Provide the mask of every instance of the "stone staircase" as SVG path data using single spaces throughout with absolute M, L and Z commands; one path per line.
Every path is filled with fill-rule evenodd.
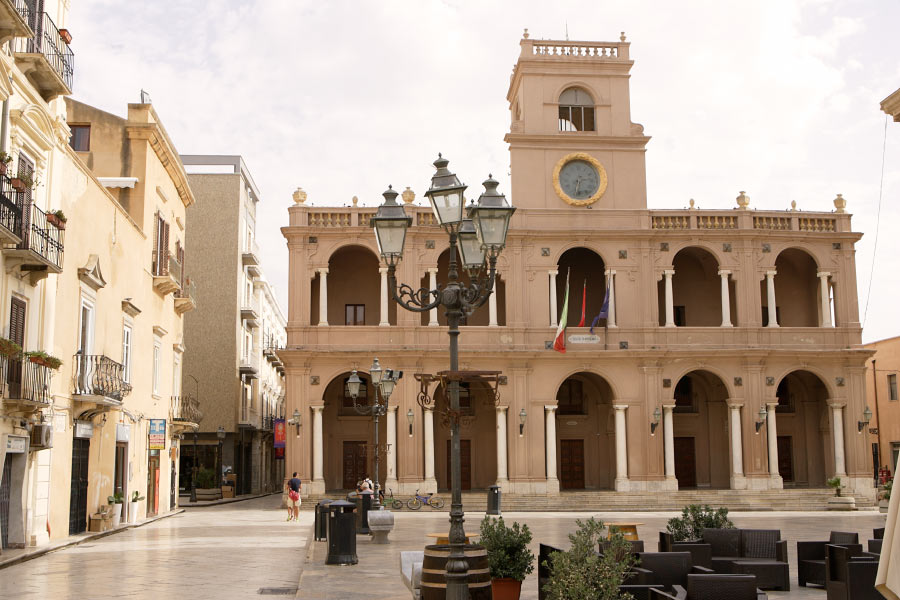
M 564 491 L 558 496 L 504 494 L 501 499 L 502 512 L 627 512 L 652 511 L 678 511 L 690 504 L 707 504 L 717 507 L 726 507 L 732 511 L 809 511 L 826 510 L 827 500 L 835 494 L 829 489 L 786 489 L 761 491 L 739 490 L 683 490 L 672 492 L 646 493 L 629 493 L 609 491 Z M 487 507 L 487 491 L 466 491 L 462 497 L 464 509 L 468 512 L 484 512 Z M 321 498 L 337 499 L 346 497 L 346 492 L 335 492 L 319 496 L 314 495 L 303 499 L 302 510 L 312 510 Z M 857 509 L 874 509 L 874 503 L 871 499 L 856 497 Z M 445 504 L 443 511 L 450 511 L 450 492 L 440 492 Z M 422 508 L 424 512 L 435 511 L 431 508 Z M 407 497 L 403 495 L 404 511 Z

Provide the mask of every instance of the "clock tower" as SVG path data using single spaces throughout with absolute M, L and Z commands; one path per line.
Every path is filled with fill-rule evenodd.
M 644 135 L 642 126 L 631 121 L 629 82 L 630 72 L 629 45 L 623 33 L 618 42 L 586 42 L 533 40 L 526 31 L 520 43 L 521 53 L 513 71 L 507 96 L 511 113 L 511 127 L 504 140 L 510 144 L 512 201 L 520 208 L 574 208 L 645 209 L 647 205 L 645 157 L 646 145 L 650 138 Z

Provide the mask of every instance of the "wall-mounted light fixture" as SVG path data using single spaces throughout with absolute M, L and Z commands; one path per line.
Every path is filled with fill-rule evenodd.
M 655 432 L 659 425 L 661 417 L 661 412 L 659 407 L 657 406 L 653 413 L 653 421 L 651 421 L 650 428 L 651 435 L 655 435 Z
M 295 425 L 296 429 L 296 437 L 300 438 L 300 429 L 302 425 L 302 417 L 300 411 L 296 408 L 293 413 L 293 417 L 286 422 L 291 425 Z
M 522 408 L 519 414 L 519 421 L 520 419 L 519 429 L 520 433 L 519 434 L 521 438 L 524 434 L 524 427 L 526 422 L 527 416 L 526 408 Z
M 756 432 L 758 434 L 763 425 L 766 423 L 768 413 L 765 406 L 761 406 L 761 407 L 758 413 L 758 418 L 755 424 Z
M 863 420 L 858 421 L 858 432 L 860 433 L 867 427 L 871 420 L 872 412 L 867 405 L 866 406 L 863 412 Z
M 409 426 L 409 437 L 413 437 L 413 427 L 415 416 L 414 412 L 410 408 L 406 414 Z

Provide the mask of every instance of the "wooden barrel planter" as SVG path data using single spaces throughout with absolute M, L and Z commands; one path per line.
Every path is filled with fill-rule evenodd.
M 446 596 L 446 565 L 451 549 L 450 545 L 440 544 L 425 546 L 421 584 L 422 600 L 444 600 Z M 468 564 L 468 575 L 469 599 L 474 600 L 492 600 L 491 579 L 487 551 L 483 546 L 475 544 L 465 546 L 465 554 Z

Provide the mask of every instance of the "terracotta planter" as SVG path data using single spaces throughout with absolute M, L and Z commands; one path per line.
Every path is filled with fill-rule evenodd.
M 59 33 L 62 39 L 67 45 L 71 43 L 72 39 L 71 35 L 67 29 L 63 28 L 64 29 L 59 29 Z
M 8 163 L 2 162 L 0 162 L 0 175 L 5 175 L 7 172 L 8 167 Z
M 496 578 L 491 580 L 492 586 L 492 592 L 493 600 L 518 600 L 521 592 L 521 582 L 511 578 Z
M 19 178 L 11 178 L 11 186 L 15 189 L 20 192 L 24 191 L 25 187 L 25 184 L 23 180 Z
M 65 222 L 61 220 L 55 214 L 49 213 L 51 214 L 47 214 L 47 221 L 51 224 L 57 228 L 61 230 L 65 230 Z

